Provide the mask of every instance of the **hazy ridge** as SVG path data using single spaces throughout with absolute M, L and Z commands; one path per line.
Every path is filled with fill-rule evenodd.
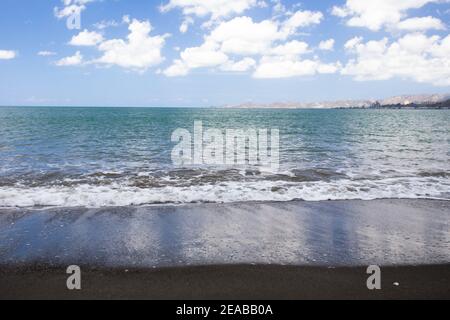
M 420 95 L 405 95 L 390 97 L 386 99 L 376 100 L 378 99 L 358 100 L 339 100 L 333 101 L 311 102 L 286 102 L 262 103 L 257 103 L 251 102 L 238 105 L 231 105 L 225 107 L 227 108 L 256 109 L 256 108 L 279 109 L 326 109 L 341 108 L 364 107 L 368 107 L 378 103 L 381 105 L 404 105 L 406 106 L 412 104 L 427 104 L 438 103 L 450 99 L 450 94 L 424 94 Z

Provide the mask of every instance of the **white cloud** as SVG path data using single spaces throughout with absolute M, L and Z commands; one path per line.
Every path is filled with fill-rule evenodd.
M 131 19 L 129 15 L 124 15 L 122 18 L 122 22 L 126 24 L 130 24 L 131 23 Z
M 349 17 L 347 16 L 351 15 L 351 9 L 350 11 L 349 6 L 347 3 L 347 6 L 340 7 L 338 6 L 334 6 L 332 9 L 332 15 L 342 18 Z
M 428 83 L 439 86 L 450 86 L 450 35 L 443 39 L 438 36 L 427 37 L 426 35 L 419 33 L 413 33 L 405 36 L 396 41 L 390 41 L 386 38 L 379 41 L 371 41 L 364 43 L 355 41 L 352 46 L 346 47 L 350 52 L 355 55 L 355 58 L 349 61 L 341 72 L 346 75 L 352 75 L 357 81 L 376 80 L 384 80 L 391 79 L 395 77 L 412 80 L 421 83 Z
M 323 63 L 319 61 L 318 60 L 319 64 L 317 68 L 317 72 L 320 74 L 332 74 L 336 73 L 340 70 L 342 69 L 342 65 L 340 62 L 332 63 Z
M 163 35 L 149 36 L 152 31 L 152 27 L 149 21 L 141 21 L 134 19 L 129 25 L 129 34 L 126 40 L 120 39 L 115 39 L 104 41 L 98 45 L 98 49 L 103 52 L 103 56 L 93 62 L 108 65 L 116 65 L 122 67 L 140 71 L 144 71 L 153 66 L 160 64 L 165 59 L 162 57 L 161 50 L 165 44 L 165 40 L 168 35 Z
M 82 64 L 83 62 L 83 57 L 80 52 L 81 51 L 77 51 L 73 56 L 66 57 L 56 62 L 55 65 L 60 66 L 77 66 Z
M 356 45 L 360 44 L 363 40 L 363 38 L 361 37 L 354 37 L 346 42 L 344 46 L 345 48 L 345 49 L 349 50 L 353 49 Z
M 15 58 L 17 54 L 15 51 L 9 50 L 0 50 L 0 60 L 10 60 Z
M 223 52 L 219 51 L 215 43 L 209 42 L 205 42 L 201 47 L 196 47 L 188 48 L 181 52 L 180 57 L 182 59 L 175 60 L 174 64 L 162 72 L 166 75 L 170 77 L 187 75 L 191 69 L 210 67 L 214 67 L 219 66 L 228 62 L 228 57 Z
M 262 54 L 270 49 L 271 46 L 274 41 L 282 39 L 286 37 L 279 31 L 279 27 L 277 21 L 265 20 L 261 22 L 255 22 L 249 17 L 243 16 L 245 17 L 238 17 L 226 22 L 221 23 L 217 28 L 215 28 L 207 38 L 207 40 L 218 44 L 223 52 L 232 54 L 245 55 L 249 55 Z
M 296 33 L 299 28 L 307 27 L 311 25 L 315 25 L 320 24 L 323 18 L 323 14 L 321 12 L 303 11 L 300 10 L 295 12 L 292 16 L 283 23 L 283 29 L 282 27 L 283 32 L 289 35 Z
M 181 9 L 184 16 L 184 20 L 181 24 L 179 29 L 181 33 L 186 33 L 190 26 L 194 24 L 194 17 L 201 18 L 207 18 L 208 20 L 202 24 L 202 28 L 209 29 L 225 18 L 229 18 L 233 16 L 239 15 L 250 9 L 255 7 L 264 8 L 268 6 L 265 0 L 184 0 L 170 0 L 167 4 L 160 6 L 160 11 L 164 13 L 176 9 Z
M 252 69 L 255 60 L 249 56 L 278 55 L 297 55 L 305 53 L 309 47 L 306 43 L 298 41 L 284 42 L 300 28 L 319 23 L 324 16 L 319 12 L 303 11 L 297 11 L 284 21 L 272 20 L 264 20 L 256 23 L 251 17 L 244 16 L 221 22 L 204 37 L 204 43 L 198 47 L 188 48 L 181 52 L 180 59 L 175 60 L 172 66 L 166 69 L 163 73 L 169 76 L 183 76 L 188 74 L 191 69 L 207 67 L 218 67 L 222 70 L 238 71 Z M 240 55 L 243 59 L 236 57 Z
M 177 77 L 184 76 L 188 75 L 189 71 L 189 67 L 182 61 L 178 59 L 173 62 L 173 64 L 166 69 L 161 72 L 168 77 Z
M 263 79 L 273 79 L 294 77 L 307 76 L 318 74 L 329 74 L 338 72 L 340 65 L 339 63 L 334 63 L 330 64 L 324 63 L 317 58 L 311 59 L 304 59 L 301 56 L 311 52 L 307 43 L 294 40 L 274 48 L 270 51 L 270 55 L 266 55 L 262 57 L 253 75 L 254 78 Z
M 272 79 L 305 76 L 309 76 L 321 73 L 325 74 L 336 73 L 339 69 L 339 64 L 325 64 L 318 60 L 292 58 L 283 56 L 278 56 L 272 57 L 267 56 L 262 58 L 253 76 L 254 78 L 263 79 Z
M 110 66 L 115 65 L 136 71 L 143 72 L 149 68 L 157 65 L 163 62 L 162 49 L 165 44 L 165 39 L 169 36 L 168 34 L 151 36 L 150 34 L 153 29 L 149 21 L 140 21 L 135 19 L 131 20 L 128 16 L 124 16 L 121 23 L 128 24 L 129 33 L 126 39 L 117 39 L 105 40 L 102 34 L 92 31 L 84 30 L 72 38 L 69 44 L 75 46 L 93 46 L 102 54 L 99 58 L 85 61 L 83 56 L 79 50 L 74 56 L 66 57 L 54 63 L 58 66 L 73 66 L 91 64 L 103 65 Z M 42 52 L 38 55 L 46 56 L 52 54 L 49 52 Z
M 275 47 L 268 52 L 272 55 L 285 56 L 296 56 L 304 54 L 308 52 L 309 45 L 307 43 L 295 40 L 283 44 Z
M 201 68 L 217 68 L 224 71 L 244 72 L 256 68 L 255 77 L 265 78 L 295 76 L 326 72 L 337 72 L 330 65 L 326 65 L 317 60 L 300 59 L 299 56 L 311 52 L 307 43 L 296 40 L 288 40 L 297 33 L 299 29 L 320 23 L 323 18 L 323 14 L 319 12 L 305 11 L 300 10 L 295 12 L 284 15 L 285 20 L 271 19 L 256 22 L 251 17 L 243 16 L 220 22 L 204 37 L 204 43 L 198 47 L 187 48 L 180 53 L 180 58 L 175 60 L 172 65 L 162 72 L 167 76 L 186 76 L 192 69 Z M 258 64 L 254 57 L 263 57 Z
M 182 10 L 184 15 L 189 16 L 206 17 L 210 16 L 214 20 L 221 18 L 230 16 L 234 14 L 240 14 L 249 9 L 258 5 L 260 1 L 256 0 L 171 0 L 166 5 L 162 5 L 160 9 L 163 13 L 177 8 Z
M 225 71 L 238 72 L 245 72 L 251 70 L 257 63 L 254 59 L 250 58 L 247 57 L 239 61 L 229 61 L 221 66 L 221 70 Z
M 443 1 L 441 0 L 381 0 L 373 1 L 347 0 L 345 5 L 341 7 L 335 6 L 332 11 L 332 14 L 342 18 L 347 18 L 347 25 L 354 27 L 364 27 L 376 32 L 383 28 L 392 29 L 398 29 L 398 26 L 407 15 L 408 10 L 421 8 L 422 7 L 429 3 Z M 430 22 L 429 19 L 426 21 L 420 21 L 423 27 Z M 436 17 L 432 23 L 433 29 L 436 25 Z M 406 22 L 407 27 L 410 27 L 410 22 Z
M 90 32 L 88 30 L 84 30 L 77 35 L 73 36 L 69 44 L 73 46 L 95 46 L 99 43 L 103 41 L 103 35 L 94 31 Z
M 329 40 L 321 41 L 319 45 L 319 49 L 323 50 L 327 50 L 330 51 L 334 49 L 335 41 L 334 39 L 327 39 Z
M 244 16 L 235 18 L 229 21 L 220 23 L 210 34 L 206 39 L 219 44 L 222 51 L 228 54 L 247 55 L 263 55 L 268 53 L 276 41 L 283 41 L 292 36 L 297 32 L 299 28 L 306 27 L 310 25 L 320 23 L 323 16 L 321 12 L 302 11 L 298 11 L 286 20 L 281 22 L 274 20 L 264 20 L 260 22 L 254 22 L 252 18 Z
M 220 65 L 227 62 L 228 58 L 223 52 L 216 50 L 215 44 L 206 43 L 200 47 L 189 48 L 183 51 L 180 56 L 181 56 L 182 60 L 186 63 L 189 68 L 195 68 L 210 67 Z
M 51 51 L 40 51 L 36 54 L 38 54 L 38 56 L 52 56 L 56 55 L 56 53 Z
M 445 30 L 446 28 L 443 22 L 439 19 L 429 16 L 428 17 L 414 18 L 407 19 L 398 23 L 397 27 L 399 30 L 414 31 L 424 31 L 432 29 L 439 30 Z
M 54 8 L 54 13 L 57 18 L 60 19 L 71 16 L 71 15 L 75 14 L 79 14 L 86 9 L 86 4 L 97 0 L 62 0 L 63 4 L 63 8 L 57 7 Z

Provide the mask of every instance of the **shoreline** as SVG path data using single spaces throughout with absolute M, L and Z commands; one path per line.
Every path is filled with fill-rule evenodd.
M 435 200 L 392 200 L 367 201 L 281 202 L 246 202 L 230 204 L 196 204 L 177 206 L 120 207 L 100 208 L 0 209 L 0 265 L 81 265 L 107 267 L 151 268 L 227 264 L 268 264 L 310 266 L 365 266 L 375 264 L 384 266 L 450 263 L 450 202 Z
M 67 210 L 76 209 L 106 209 L 129 208 L 153 208 L 176 207 L 183 207 L 209 205 L 237 205 L 252 204 L 261 205 L 265 204 L 314 203 L 345 202 L 363 202 L 386 201 L 428 201 L 432 202 L 435 201 L 450 202 L 450 198 L 430 197 L 400 198 L 380 197 L 382 198 L 368 199 L 340 199 L 318 200 L 310 200 L 296 199 L 283 201 L 267 200 L 266 201 L 260 200 L 239 201 L 229 202 L 201 202 L 179 203 L 170 202 L 152 203 L 139 205 L 117 206 L 54 206 L 0 206 L 0 211 L 15 210 L 52 210 L 63 209 Z
M 0 209 L 0 299 L 349 299 L 450 299 L 450 202 L 435 200 L 392 200 L 265 203 L 195 204 L 180 206 L 159 206 L 102 208 Z M 83 290 L 78 293 L 66 290 L 66 267 L 76 264 L 82 268 Z M 368 265 L 377 265 L 382 267 L 382 291 L 368 291 L 366 285 Z

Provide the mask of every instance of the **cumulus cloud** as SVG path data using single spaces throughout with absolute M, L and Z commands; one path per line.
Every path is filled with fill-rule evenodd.
M 354 37 L 346 42 L 344 46 L 346 48 L 344 49 L 350 50 L 354 48 L 355 48 L 355 46 L 359 44 L 363 41 L 363 37 Z
M 221 66 L 221 70 L 225 71 L 238 72 L 245 72 L 250 70 L 256 66 L 257 62 L 252 58 L 247 57 L 239 61 L 229 61 L 224 64 Z
M 84 30 L 77 35 L 73 36 L 69 44 L 73 46 L 95 46 L 99 43 L 103 41 L 103 35 L 94 31 L 91 32 L 87 30 Z
M 0 60 L 10 60 L 15 58 L 17 54 L 15 51 L 9 50 L 0 50 Z
M 308 76 L 318 74 L 327 74 L 336 73 L 340 67 L 340 63 L 328 64 L 324 63 L 317 59 L 314 60 L 310 59 L 302 59 L 297 57 L 281 56 L 264 56 L 261 60 L 253 76 L 254 78 L 265 79 L 287 78 L 291 77 Z
M 303 11 L 299 10 L 293 14 L 290 18 L 283 22 L 282 31 L 287 35 L 291 35 L 295 33 L 298 29 L 303 27 L 307 27 L 311 25 L 315 25 L 320 24 L 323 18 L 323 14 L 321 12 Z
M 173 62 L 173 64 L 161 72 L 168 77 L 177 77 L 184 76 L 188 75 L 189 71 L 189 68 L 186 63 L 179 59 L 178 59 Z
M 256 7 L 266 7 L 267 3 L 263 0 L 207 0 L 209 1 L 201 0 L 171 0 L 166 4 L 160 6 L 160 11 L 164 13 L 176 9 L 181 9 L 184 16 L 184 19 L 179 29 L 181 33 L 186 33 L 191 25 L 195 23 L 193 17 L 210 19 L 201 25 L 205 28 L 209 28 L 216 24 L 216 22 L 233 16 L 242 14 L 249 9 Z
M 207 40 L 218 44 L 223 52 L 228 53 L 242 55 L 251 55 L 260 54 L 270 49 L 271 46 L 274 41 L 284 39 L 285 35 L 280 32 L 278 22 L 270 20 L 265 20 L 261 22 L 254 22 L 252 18 L 244 16 L 245 17 L 238 17 L 226 22 L 221 23 L 217 28 L 215 28 L 207 38 Z
M 334 39 L 327 39 L 329 40 L 321 41 L 319 45 L 319 49 L 323 50 L 330 51 L 334 49 L 335 41 Z
M 391 41 L 387 38 L 377 41 L 369 41 L 363 44 L 362 39 L 355 40 L 346 46 L 349 53 L 354 55 L 354 58 L 349 61 L 342 70 L 342 74 L 353 76 L 357 81 L 376 80 L 384 80 L 391 79 L 395 77 L 411 80 L 421 83 L 427 83 L 439 86 L 450 86 L 450 36 L 443 38 L 436 36 L 427 36 L 421 33 L 413 33 L 404 36 L 396 41 Z
M 309 45 L 306 43 L 301 41 L 295 40 L 283 44 L 275 47 L 271 49 L 271 50 L 267 53 L 271 55 L 286 56 L 296 56 L 304 54 L 308 52 L 309 50 Z
M 131 20 L 128 16 L 124 16 L 122 23 L 127 24 L 129 32 L 126 39 L 115 39 L 105 40 L 102 34 L 94 31 L 85 30 L 76 35 L 70 40 L 69 44 L 73 46 L 91 46 L 96 48 L 102 55 L 98 58 L 85 60 L 80 51 L 76 52 L 74 56 L 66 57 L 54 63 L 58 66 L 73 66 L 91 64 L 110 66 L 114 65 L 135 71 L 142 72 L 146 71 L 150 67 L 155 66 L 163 62 L 162 49 L 164 47 L 166 38 L 170 35 L 151 35 L 153 28 L 149 21 L 140 21 L 135 19 Z M 46 56 L 51 55 L 49 52 L 42 52 L 38 55 Z
M 374 31 L 378 31 L 384 28 L 395 30 L 397 29 L 410 30 L 420 30 L 442 28 L 443 24 L 439 19 L 430 17 L 421 18 L 421 20 L 407 20 L 403 21 L 407 16 L 408 10 L 414 9 L 418 9 L 429 3 L 445 1 L 448 0 L 381 0 L 373 1 L 347 0 L 345 6 L 334 6 L 331 13 L 339 17 L 347 19 L 347 25 L 354 27 L 364 27 Z M 414 28 L 414 21 L 419 23 L 418 28 Z
M 54 64 L 57 66 L 63 67 L 66 66 L 77 66 L 83 64 L 83 57 L 79 50 L 72 56 L 66 57 L 62 59 L 61 59 Z
M 229 58 L 222 52 L 217 50 L 217 48 L 214 43 L 207 42 L 203 45 L 199 47 L 188 48 L 181 53 L 182 60 L 186 63 L 189 68 L 193 68 L 210 67 L 219 65 L 226 62 Z
M 175 60 L 174 64 L 162 72 L 166 75 L 170 77 L 187 75 L 191 69 L 211 67 L 219 66 L 228 62 L 228 56 L 219 50 L 216 44 L 212 42 L 205 42 L 202 46 L 189 48 L 186 49 L 180 53 L 180 59 Z
M 129 23 L 129 33 L 126 40 L 122 39 L 114 39 L 101 42 L 97 49 L 104 53 L 100 58 L 94 61 L 95 63 L 109 65 L 116 65 L 125 68 L 133 69 L 139 71 L 144 71 L 153 66 L 160 64 L 165 59 L 162 57 L 161 50 L 165 44 L 165 40 L 168 35 L 159 35 L 151 36 L 152 26 L 149 21 L 141 21 L 134 19 Z
M 167 12 L 176 8 L 181 9 L 184 15 L 189 16 L 206 17 L 210 16 L 213 20 L 236 14 L 241 14 L 245 11 L 253 7 L 258 5 L 260 1 L 256 0 L 207 0 L 209 1 L 201 0 L 171 0 L 166 4 L 161 6 L 160 9 L 163 12 Z
M 398 23 L 397 27 L 399 30 L 414 31 L 424 31 L 433 29 L 436 30 L 445 30 L 446 28 L 443 22 L 439 19 L 429 16 L 428 17 L 414 18 L 407 19 Z
M 198 68 L 215 67 L 225 71 L 247 71 L 255 68 L 256 64 L 255 56 L 265 56 L 265 61 L 276 56 L 284 62 L 298 62 L 297 57 L 308 52 L 308 44 L 297 40 L 288 41 L 299 29 L 320 23 L 323 18 L 323 13 L 300 10 L 291 14 L 283 21 L 271 19 L 256 22 L 250 17 L 244 16 L 221 22 L 204 37 L 204 43 L 198 47 L 187 48 L 180 53 L 180 58 L 175 60 L 173 64 L 162 72 L 168 76 L 183 76 L 188 74 L 190 70 Z

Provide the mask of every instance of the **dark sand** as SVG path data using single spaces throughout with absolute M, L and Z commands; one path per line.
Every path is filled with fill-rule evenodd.
M 350 201 L 224 204 L 89 209 L 84 208 L 24 209 L 0 209 L 0 298 L 71 298 L 233 299 L 325 299 L 434 298 L 450 299 L 450 202 L 425 200 L 378 200 L 374 201 Z M 83 290 L 79 292 L 69 292 L 65 285 L 66 279 L 65 268 L 70 265 L 81 265 Z M 383 290 L 375 292 L 366 289 L 366 267 L 373 264 L 382 266 Z
M 0 271 L 0 299 L 161 299 L 190 300 L 195 299 L 244 300 L 349 299 L 450 299 L 450 265 L 444 266 L 394 267 L 382 268 L 382 290 L 368 291 L 366 284 L 366 268 L 340 268 L 277 266 L 234 266 L 185 267 L 150 270 L 82 270 L 82 291 L 70 291 L 66 289 L 66 275 L 64 269 L 4 270 Z M 398 286 L 393 285 L 397 282 Z

